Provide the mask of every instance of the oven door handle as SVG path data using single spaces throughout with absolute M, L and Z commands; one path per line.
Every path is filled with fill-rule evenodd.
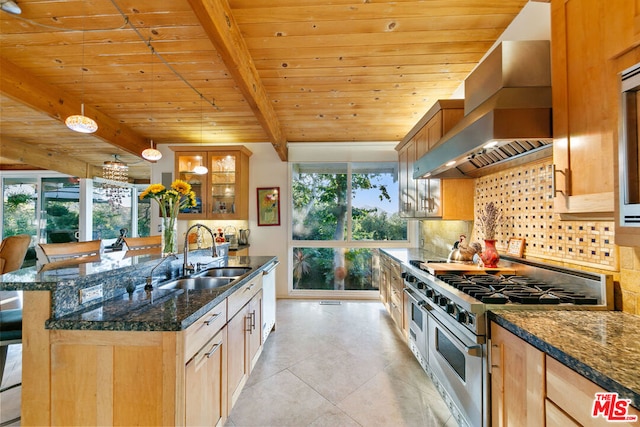
M 427 312 L 432 309 L 431 308 L 426 302 L 422 300 L 415 296 L 415 292 L 411 289 L 405 287 L 403 290 L 416 305 L 423 311 Z
M 467 345 L 463 342 L 456 336 L 447 329 L 435 316 L 431 315 L 431 319 L 435 321 L 437 327 L 441 333 L 445 334 L 450 341 L 461 351 L 471 356 L 478 357 L 482 357 L 482 346 L 479 344 Z M 437 334 L 436 339 L 437 341 Z

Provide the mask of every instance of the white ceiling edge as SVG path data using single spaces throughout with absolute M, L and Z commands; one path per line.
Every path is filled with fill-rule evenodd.
M 550 11 L 551 7 L 550 3 L 535 1 L 529 1 L 493 45 L 482 58 L 481 63 L 492 50 L 503 41 L 534 40 L 551 40 L 551 34 Z M 464 91 L 464 81 L 451 96 L 452 99 L 463 99 L 465 94 Z
M 289 162 L 338 162 L 342 161 L 361 162 L 397 161 L 398 157 L 395 148 L 399 141 L 381 142 L 347 142 L 320 142 L 288 143 L 288 158 Z

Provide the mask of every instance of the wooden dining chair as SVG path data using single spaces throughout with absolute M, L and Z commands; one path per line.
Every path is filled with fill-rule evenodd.
M 31 240 L 31 236 L 24 234 L 20 235 L 10 236 L 2 240 L 0 244 L 0 274 L 13 271 L 21 268 Z
M 17 304 L 18 308 L 3 309 L 2 301 L 0 301 L 0 386 L 2 381 L 7 358 L 9 345 L 18 344 L 22 343 L 22 311 L 21 304 Z M 0 274 L 8 273 L 21 268 L 31 240 L 31 236 L 24 234 L 22 235 L 10 236 L 4 239 L 0 244 Z M 5 391 L 21 385 L 21 382 L 5 388 L 0 388 L 0 391 Z M 14 297 L 17 301 L 21 301 L 21 298 Z M 6 306 L 10 306 L 9 302 Z
M 38 245 L 45 257 L 42 264 L 57 262 L 68 261 L 81 262 L 83 263 L 97 261 L 101 260 L 101 240 L 92 240 L 94 241 L 61 243 L 41 244 Z

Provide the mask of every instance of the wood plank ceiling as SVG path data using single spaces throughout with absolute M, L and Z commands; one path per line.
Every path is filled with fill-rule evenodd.
M 4 169 L 33 166 L 87 177 L 99 175 L 100 166 L 115 154 L 130 165 L 132 178 L 148 178 L 150 163 L 139 158 L 152 139 L 157 144 L 219 144 L 255 142 L 271 142 L 282 161 L 287 159 L 286 142 L 361 142 L 401 140 L 437 99 L 448 99 L 528 0 L 392 0 L 16 0 L 23 13 L 19 15 L 0 12 L 0 162 Z M 81 102 L 85 104 L 85 114 L 96 119 L 100 130 L 91 136 L 68 131 L 63 122 L 69 114 L 79 114 Z

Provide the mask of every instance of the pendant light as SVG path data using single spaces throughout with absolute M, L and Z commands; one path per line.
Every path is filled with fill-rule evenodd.
M 12 0 L 0 0 L 0 9 L 3 11 L 16 15 L 20 15 L 22 12 L 20 8 L 16 2 Z
M 152 161 L 157 161 L 161 159 L 162 157 L 162 153 L 153 146 L 153 140 L 150 140 L 150 148 L 148 148 L 142 151 L 142 157 L 147 160 Z
M 84 64 L 85 52 L 85 41 L 84 39 L 85 31 L 83 27 L 82 36 L 82 51 L 81 84 L 81 115 L 72 115 L 66 118 L 65 123 L 68 128 L 76 132 L 88 134 L 96 132 L 98 128 L 97 123 L 92 119 L 84 115 L 84 78 L 85 68 Z
M 194 173 L 198 175 L 203 175 L 207 173 L 208 173 L 208 168 L 203 165 L 202 162 L 202 157 L 200 157 L 200 165 L 195 167 L 194 169 Z M 202 102 L 203 96 L 201 93 L 200 95 L 201 123 L 201 127 L 200 131 L 201 135 L 201 146 L 203 143 L 203 113 Z
M 144 159 L 151 161 L 159 161 L 162 157 L 162 153 L 153 146 L 153 141 L 151 138 L 150 143 L 150 148 L 143 150 L 141 154 Z M 154 50 L 149 41 L 148 45 L 150 49 L 152 54 L 151 59 L 151 95 L 150 97 L 151 103 L 153 106 L 154 83 L 154 79 L 155 81 L 153 66 L 154 54 Z M 152 110 L 152 105 L 149 109 Z
M 128 183 L 128 166 L 119 159 L 117 154 L 113 154 L 114 160 L 112 161 L 105 161 L 103 165 L 103 179 L 106 181 L 103 186 L 110 205 L 114 207 L 121 206 L 126 195 L 129 191 L 123 184 Z

